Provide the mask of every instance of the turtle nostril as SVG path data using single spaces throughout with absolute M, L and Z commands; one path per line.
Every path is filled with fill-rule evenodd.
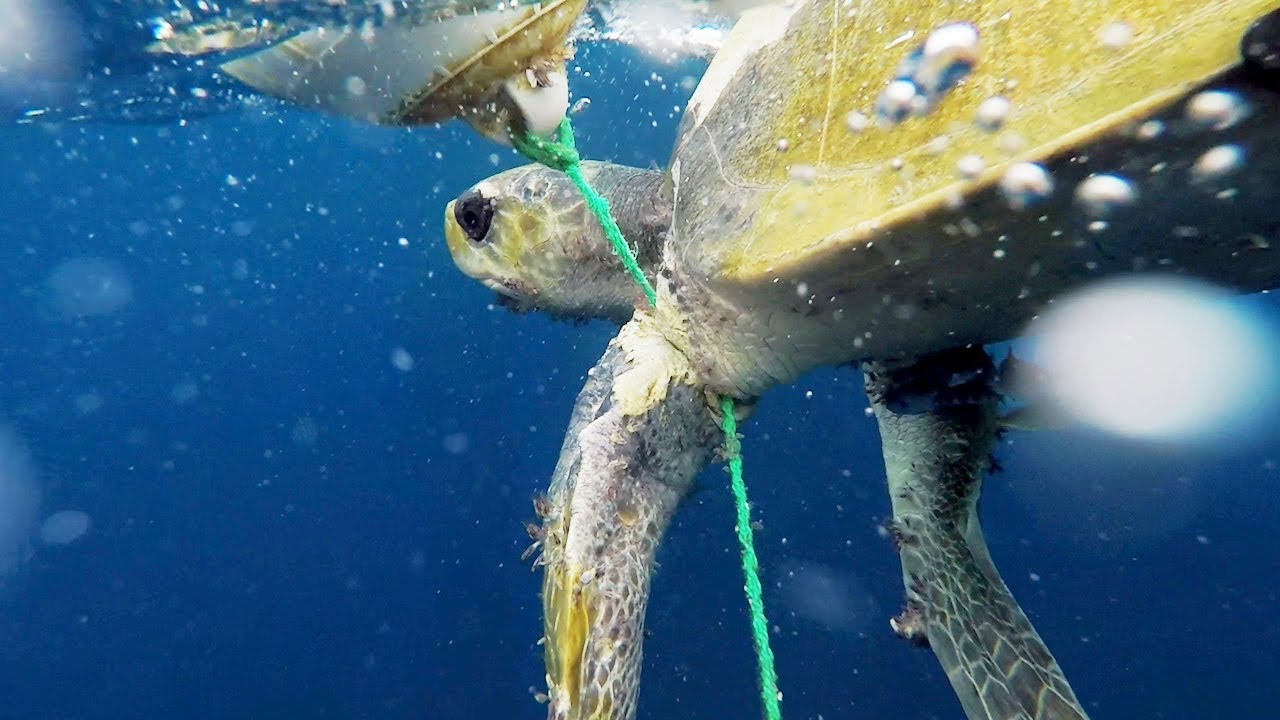
M 490 229 L 494 213 L 492 200 L 484 197 L 477 191 L 471 190 L 459 197 L 454 206 L 455 219 L 460 227 L 472 242 L 482 242 Z

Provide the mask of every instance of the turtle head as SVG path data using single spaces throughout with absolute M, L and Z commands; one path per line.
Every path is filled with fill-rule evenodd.
M 571 181 L 561 173 L 541 166 L 531 165 L 503 172 L 475 185 L 447 205 L 444 218 L 446 242 L 457 267 L 499 294 L 501 304 L 518 311 L 538 310 L 570 319 L 609 319 L 625 323 L 643 297 L 618 260 L 598 222 Z M 616 198 L 614 212 L 643 269 L 650 274 L 661 254 L 660 242 L 670 216 L 646 211 L 654 204 L 620 196 L 625 189 L 643 194 L 657 189 L 658 183 L 647 183 L 655 173 L 599 163 L 584 163 L 583 173 L 590 182 Z

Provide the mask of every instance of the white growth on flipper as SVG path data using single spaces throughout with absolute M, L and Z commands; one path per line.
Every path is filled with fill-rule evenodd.
M 54 513 L 45 519 L 41 525 L 40 532 L 40 538 L 43 544 L 49 546 L 59 546 L 68 545 L 82 537 L 91 528 L 91 520 L 89 515 L 82 511 L 76 510 L 63 510 Z
M 1229 292 L 1190 279 L 1166 278 L 1133 278 L 1106 282 L 1060 300 L 1030 330 L 1038 335 L 1037 356 L 1064 407 L 1080 421 L 1106 431 L 1130 437 L 1164 440 L 1194 439 L 1247 420 L 1251 410 L 1261 410 L 1263 397 L 1273 389 L 1275 339 L 1231 304 Z

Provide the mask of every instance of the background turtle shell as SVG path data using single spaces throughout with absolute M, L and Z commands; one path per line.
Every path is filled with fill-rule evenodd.
M 224 71 L 258 90 L 301 105 L 380 124 L 399 125 L 427 124 L 483 111 L 498 85 L 541 59 L 561 63 L 565 41 L 587 0 L 550 0 L 543 4 L 464 14 L 409 27 L 390 25 L 376 29 L 367 37 L 360 28 L 316 28 L 272 47 L 222 65 Z M 353 90 L 353 79 L 360 85 Z

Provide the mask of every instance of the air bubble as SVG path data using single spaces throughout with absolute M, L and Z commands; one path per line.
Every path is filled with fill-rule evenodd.
M 856 111 L 851 111 L 845 117 L 845 124 L 849 131 L 855 133 L 861 133 L 869 126 L 870 122 L 868 117 L 863 113 Z
M 1110 50 L 1118 50 L 1132 42 L 1134 35 L 1133 27 L 1128 23 L 1123 21 L 1114 21 L 1106 25 L 1099 31 L 1098 40 L 1103 47 Z
M 796 165 L 790 167 L 789 174 L 790 178 L 802 184 L 811 184 L 817 179 L 817 171 L 815 167 L 811 165 Z
M 1125 179 L 1116 175 L 1107 174 L 1091 175 L 1078 185 L 1076 189 L 1075 198 L 1087 214 L 1095 218 L 1107 216 L 1119 208 L 1130 205 L 1137 199 L 1137 192 L 1131 183 Z
M 958 173 L 963 177 L 967 179 L 972 179 L 978 176 L 985 170 L 986 165 L 984 160 L 979 155 L 970 154 L 962 157 L 957 161 L 956 168 Z
M 1042 166 L 1029 162 L 1021 162 L 1011 166 L 1001 179 L 999 187 L 1009 207 L 1016 211 L 1021 211 L 1043 200 L 1051 195 L 1054 187 L 1052 177 Z
M 978 127 L 984 131 L 991 132 L 1000 128 L 1006 120 L 1011 109 L 1011 102 L 1003 96 L 993 96 L 983 101 L 977 109 L 975 120 Z
M 1197 94 L 1188 101 L 1185 110 L 1187 119 L 1202 127 L 1214 130 L 1222 130 L 1230 127 L 1244 118 L 1248 114 L 1245 102 L 1235 93 L 1223 91 L 1205 91 Z
M 1240 169 L 1244 161 L 1244 151 L 1237 145 L 1229 144 L 1214 147 L 1207 151 L 1198 158 L 1191 169 L 1192 179 L 1196 182 L 1203 182 L 1216 179 L 1232 173 Z

